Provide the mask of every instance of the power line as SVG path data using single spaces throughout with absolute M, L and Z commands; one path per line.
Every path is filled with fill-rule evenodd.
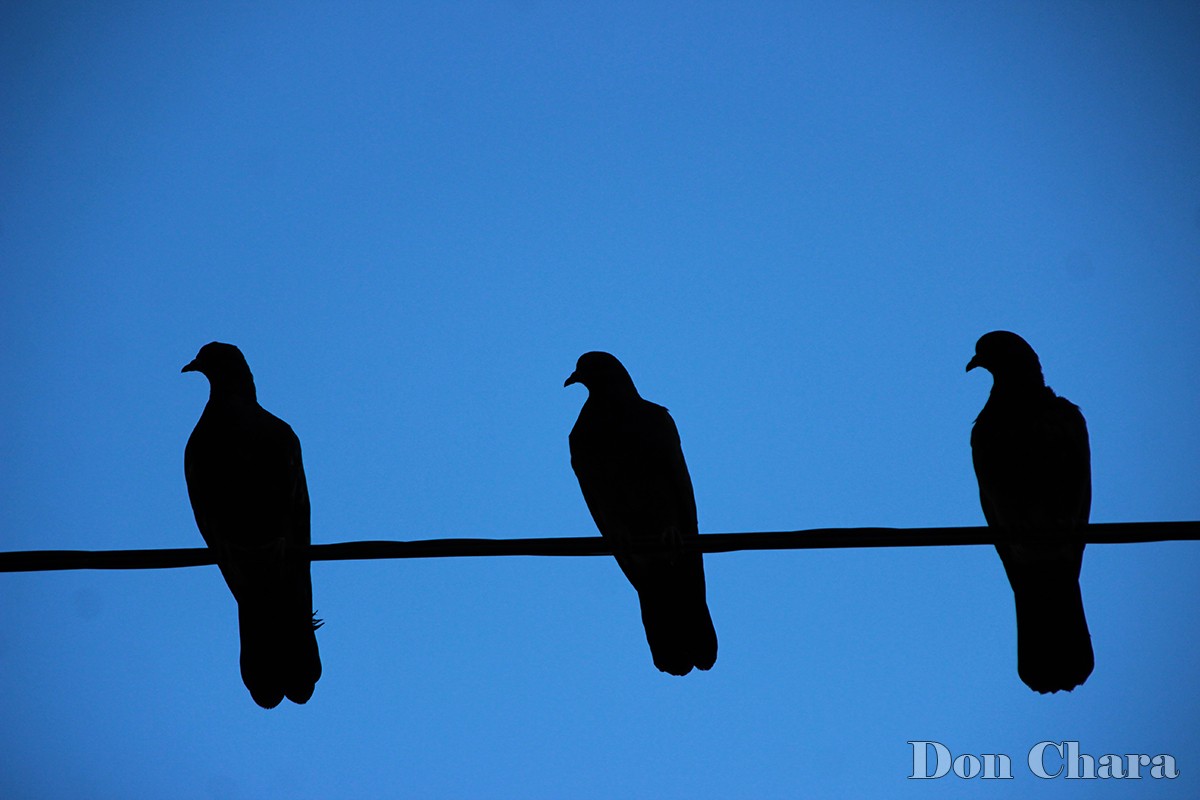
M 927 528 L 832 528 L 777 532 L 725 533 L 701 534 L 692 546 L 706 554 L 738 551 L 976 545 L 994 544 L 1000 537 L 998 530 L 984 526 Z M 601 537 L 555 537 L 549 538 L 493 539 L 465 538 L 404 541 L 360 541 L 312 545 L 308 552 L 312 561 L 511 556 L 609 556 L 613 552 Z M 82 569 L 157 569 L 202 566 L 216 563 L 208 548 L 91 551 L 55 550 L 0 552 L 0 572 L 19 572 Z M 1081 539 L 1090 544 L 1138 543 L 1200 540 L 1200 521 L 1177 521 L 1173 522 L 1102 523 L 1088 525 Z

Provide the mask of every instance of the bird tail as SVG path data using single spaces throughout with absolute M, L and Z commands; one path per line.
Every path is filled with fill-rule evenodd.
M 1069 691 L 1084 683 L 1094 669 L 1094 655 L 1084 610 L 1078 578 L 1078 567 L 1061 561 L 1022 563 L 1018 580 L 1013 580 L 1012 570 L 1009 577 L 1014 589 L 1017 627 L 1018 673 L 1024 683 L 1039 693 L 1052 693 L 1062 690 Z
M 655 666 L 661 671 L 679 676 L 689 673 L 693 667 L 706 671 L 714 665 L 717 657 L 717 638 L 705 596 L 703 567 L 697 554 L 694 564 L 677 564 L 661 579 L 638 589 L 643 623 Z
M 311 697 L 322 671 L 315 631 L 321 625 L 312 612 L 312 591 L 308 562 L 294 563 L 286 560 L 281 563 L 254 565 L 259 574 L 238 597 L 241 650 L 240 662 L 243 681 L 257 704 L 264 708 L 274 708 L 285 698 L 302 705 Z

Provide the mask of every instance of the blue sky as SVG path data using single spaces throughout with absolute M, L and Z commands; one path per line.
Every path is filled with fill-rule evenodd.
M 643 395 L 672 409 L 694 480 L 702 531 L 982 524 L 967 438 L 991 384 L 986 374 L 962 372 L 979 334 L 1001 327 L 1022 333 L 1040 353 L 1049 385 L 1083 407 L 1093 439 L 1094 521 L 1182 520 L 1200 515 L 1200 376 L 1200 10 L 1188 3 L 510 3 L 409 4 L 25 3 L 0 10 L 0 414 L 0 549 L 198 547 L 182 474 L 182 449 L 208 395 L 204 379 L 178 371 L 211 339 L 238 343 L 255 373 L 262 405 L 291 423 L 303 442 L 316 540 L 594 535 L 568 460 L 567 437 L 585 392 L 561 386 L 582 351 L 605 348 L 624 360 Z M 13 798 L 506 797 L 1183 797 L 1200 793 L 1200 646 L 1195 635 L 1200 546 L 1168 543 L 1088 547 L 1081 580 L 1098 667 L 1072 695 L 1037 697 L 1016 678 L 1012 594 L 991 548 L 724 554 L 705 559 L 721 656 L 712 672 L 675 679 L 653 670 L 630 588 L 611 559 L 470 559 L 314 564 L 324 675 L 309 705 L 259 710 L 238 679 L 235 606 L 216 569 L 0 575 L 5 631 L 0 640 L 0 795 Z M 1079 740 L 1085 753 L 1172 753 L 1183 773 L 1176 781 L 1039 781 L 1023 761 L 1041 740 Z M 909 780 L 915 739 L 943 741 L 954 753 L 1010 753 L 1013 781 Z

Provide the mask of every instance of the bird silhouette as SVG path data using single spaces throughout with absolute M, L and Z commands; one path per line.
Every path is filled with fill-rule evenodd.
M 1008 331 L 994 331 L 981 336 L 966 370 L 981 366 L 993 375 L 993 388 L 971 431 L 971 446 L 982 506 L 988 525 L 1000 529 L 1003 540 L 996 545 L 1014 594 L 1017 621 L 1018 675 L 1027 686 L 1040 693 L 1069 691 L 1086 681 L 1095 664 L 1079 583 L 1084 546 L 1082 534 L 1088 522 L 1091 502 L 1090 452 L 1086 422 L 1079 408 L 1046 386 L 1037 354 L 1023 338 Z
M 638 594 L 644 628 L 655 667 L 673 675 L 685 675 L 694 668 L 709 670 L 717 658 L 717 638 L 707 604 L 702 554 L 686 549 L 699 538 L 693 489 L 676 427 L 667 409 L 641 398 L 624 366 L 609 353 L 591 352 L 583 354 L 563 386 L 582 383 L 590 393 L 569 436 L 571 463 L 590 512 L 602 536 L 613 550 L 618 564 Z
M 303 704 L 311 697 L 322 670 L 315 633 L 321 623 L 314 618 L 308 549 L 310 542 L 310 508 L 299 440 L 289 425 L 258 405 L 253 376 L 240 350 L 232 345 L 212 341 L 181 372 L 201 372 L 210 382 L 210 397 L 185 447 L 185 476 L 196 523 L 238 605 L 241 648 L 240 663 L 242 679 L 255 702 L 266 709 L 276 707 L 284 697 Z

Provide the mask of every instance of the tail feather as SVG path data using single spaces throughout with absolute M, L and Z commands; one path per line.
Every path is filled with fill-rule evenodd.
M 284 692 L 286 697 L 293 702 L 304 705 L 311 697 L 322 670 L 315 633 L 316 628 L 322 625 L 310 615 L 304 619 L 299 621 L 289 639 L 290 651 L 287 665 L 284 670 Z
M 1052 565 L 1028 565 L 1019 580 L 1013 583 L 1017 625 L 1018 651 L 1018 673 L 1024 683 L 1039 693 L 1069 691 L 1085 682 L 1094 669 L 1094 655 L 1077 577 L 1059 570 L 1057 575 Z
M 282 617 L 277 610 L 242 601 L 239 607 L 239 622 L 241 641 L 240 667 L 243 681 L 257 704 L 264 708 L 274 708 L 286 697 L 296 703 L 304 703 L 311 697 L 321 673 L 321 663 L 311 616 L 299 621 Z
M 315 620 L 311 608 L 311 583 L 306 563 L 303 569 L 284 570 L 284 575 L 258 575 L 252 592 L 243 591 L 238 599 L 241 646 L 240 664 L 243 681 L 255 702 L 263 708 L 275 708 L 285 697 L 301 705 L 311 698 L 321 674 L 321 665 L 315 632 L 321 623 Z
M 644 581 L 638 592 L 643 623 L 655 666 L 661 671 L 678 676 L 686 675 L 694 668 L 707 671 L 714 665 L 717 657 L 717 637 L 705 597 L 702 567 L 698 570 L 670 570 L 653 581 Z

